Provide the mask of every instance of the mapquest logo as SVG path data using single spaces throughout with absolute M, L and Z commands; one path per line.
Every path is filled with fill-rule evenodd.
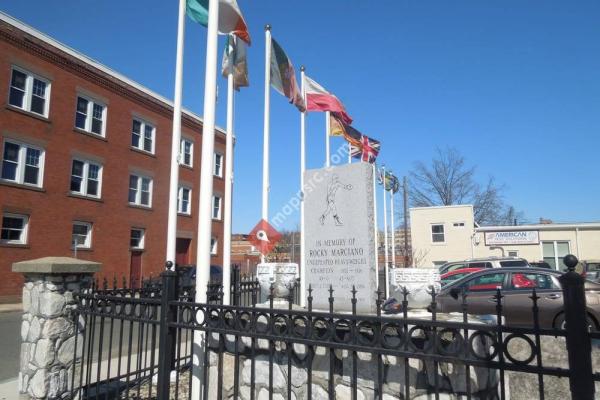
M 271 252 L 277 243 L 281 238 L 281 234 L 273 227 L 266 221 L 263 218 L 252 230 L 249 235 L 249 240 L 251 244 L 255 246 L 262 255 L 266 255 Z

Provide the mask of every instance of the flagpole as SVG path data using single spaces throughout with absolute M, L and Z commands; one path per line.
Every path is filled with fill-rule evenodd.
M 204 102 L 200 180 L 198 187 L 199 196 L 197 245 L 196 260 L 196 280 L 195 303 L 207 303 L 206 291 L 210 276 L 210 270 L 212 223 L 211 207 L 213 192 L 213 171 L 212 166 L 214 150 L 216 91 L 219 0 L 210 0 L 208 12 Z M 205 333 L 196 331 L 193 336 L 194 348 L 193 355 L 192 398 L 199 399 L 201 394 L 201 388 L 204 364 L 204 347 Z
M 330 167 L 330 111 L 326 111 L 325 116 L 326 120 L 325 139 L 325 152 L 326 154 L 325 167 Z
M 384 271 L 386 279 L 386 294 L 387 290 L 388 282 L 387 284 L 388 270 L 388 264 L 389 266 L 388 257 L 388 237 L 387 214 L 387 203 L 386 177 L 385 166 L 382 166 L 382 176 L 383 182 L 382 186 L 383 190 L 382 195 L 383 193 L 383 211 L 384 233 Z
M 183 59 L 186 0 L 180 0 L 178 12 L 177 46 L 176 57 L 175 84 L 173 112 L 172 132 L 171 157 L 169 191 L 166 259 L 167 263 L 171 262 L 174 266 L 176 259 L 176 240 L 177 218 L 177 205 L 179 174 L 179 158 L 181 142 L 181 114 L 182 92 Z
M 379 243 L 378 236 L 377 205 L 376 184 L 376 167 L 375 163 L 372 164 L 373 182 L 373 213 L 374 217 L 375 247 L 375 268 L 377 273 L 378 291 L 382 289 L 379 286 L 379 279 L 378 256 L 378 247 Z
M 230 302 L 231 282 L 231 241 L 232 219 L 232 196 L 233 174 L 234 138 L 234 79 L 233 72 L 232 57 L 229 58 L 229 69 L 227 77 L 227 125 L 225 169 L 224 217 L 223 226 L 223 276 L 222 280 L 223 290 L 223 303 L 229 306 Z M 231 35 L 229 39 L 234 41 L 237 46 L 237 36 Z
M 396 254 L 395 250 L 396 246 L 395 241 L 395 233 L 394 210 L 394 192 L 393 187 L 390 193 L 390 207 L 391 229 L 391 247 L 392 263 L 392 267 L 396 269 Z
M 265 75 L 264 98 L 264 120 L 263 143 L 263 174 L 262 197 L 262 219 L 268 222 L 269 196 L 270 185 L 269 180 L 269 152 L 270 130 L 270 70 L 271 48 L 271 26 L 267 24 L 265 27 Z M 261 254 L 261 262 L 265 263 L 265 256 Z
M 306 278 L 305 257 L 304 253 L 305 249 L 305 237 L 304 214 L 305 210 L 304 193 L 304 175 L 306 167 L 305 152 L 305 111 L 300 113 L 300 188 L 301 192 L 300 229 L 301 229 L 300 236 L 300 245 L 301 249 L 300 254 L 300 286 L 301 294 L 300 298 L 302 307 L 306 307 Z M 304 90 L 305 72 L 305 67 L 301 65 L 301 92 L 303 99 L 306 105 L 306 98 Z
M 350 142 L 347 143 L 348 149 L 348 164 L 351 164 L 352 162 L 351 150 L 351 146 Z

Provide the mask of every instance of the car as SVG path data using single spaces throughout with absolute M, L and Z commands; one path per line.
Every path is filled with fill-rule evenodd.
M 175 269 L 178 275 L 178 283 L 180 287 L 185 288 L 195 286 L 196 274 L 196 266 L 192 264 L 193 265 L 177 265 Z M 223 275 L 221 266 L 215 265 L 210 265 L 210 283 L 218 283 L 222 282 Z M 147 288 L 153 287 L 158 288 L 162 287 L 162 279 L 158 278 L 143 281 L 143 286 Z
M 579 273 L 587 279 L 596 282 L 600 282 L 600 260 L 586 260 L 588 261 L 583 261 L 577 264 L 575 271 Z
M 444 274 L 440 277 L 442 287 L 443 287 L 472 273 L 482 270 L 484 268 L 461 268 L 463 269 L 458 269 L 448 272 Z
M 539 323 L 541 328 L 564 328 L 564 308 L 563 293 L 559 282 L 560 272 L 546 269 L 526 267 L 525 268 L 486 269 L 468 275 L 443 287 L 436 299 L 438 312 L 462 312 L 462 291 L 466 292 L 467 313 L 477 315 L 495 315 L 497 302 L 495 296 L 498 288 L 502 289 L 502 295 L 503 315 L 507 326 L 531 326 L 533 322 L 532 301 L 530 297 L 534 287 L 538 295 Z M 595 330 L 600 329 L 600 284 L 585 280 L 588 325 Z
M 491 268 L 512 267 L 510 268 L 519 267 L 530 267 L 529 263 L 525 259 L 516 257 L 489 257 L 485 258 L 469 259 L 464 261 L 450 262 L 446 263 L 440 266 L 439 269 L 441 275 L 454 270 L 466 268 Z
M 535 262 L 531 262 L 529 263 L 531 267 L 538 268 L 553 269 L 551 265 L 547 262 L 543 261 L 537 261 Z

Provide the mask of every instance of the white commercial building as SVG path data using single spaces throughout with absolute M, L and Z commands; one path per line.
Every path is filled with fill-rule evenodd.
M 507 226 L 479 226 L 474 222 L 473 205 L 460 205 L 456 206 L 424 207 L 410 208 L 411 231 L 414 265 L 420 267 L 439 265 L 449 261 L 459 261 L 471 258 L 512 256 L 521 257 L 531 262 L 545 261 L 555 268 L 563 269 L 562 258 L 568 254 L 573 254 L 583 261 L 600 259 L 600 222 L 563 224 L 556 223 Z

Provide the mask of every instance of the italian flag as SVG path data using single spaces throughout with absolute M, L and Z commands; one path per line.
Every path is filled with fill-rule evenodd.
M 251 41 L 247 26 L 238 5 L 236 0 L 219 0 L 219 20 L 218 29 L 220 34 L 234 34 L 249 45 Z M 196 22 L 206 27 L 208 24 L 208 0 L 187 0 L 186 5 L 186 12 L 189 17 Z
M 306 108 L 307 111 L 328 111 L 337 113 L 338 117 L 346 124 L 352 124 L 352 118 L 347 113 L 345 108 L 341 102 L 336 96 L 329 92 L 316 82 L 307 76 L 305 76 L 304 85 Z

